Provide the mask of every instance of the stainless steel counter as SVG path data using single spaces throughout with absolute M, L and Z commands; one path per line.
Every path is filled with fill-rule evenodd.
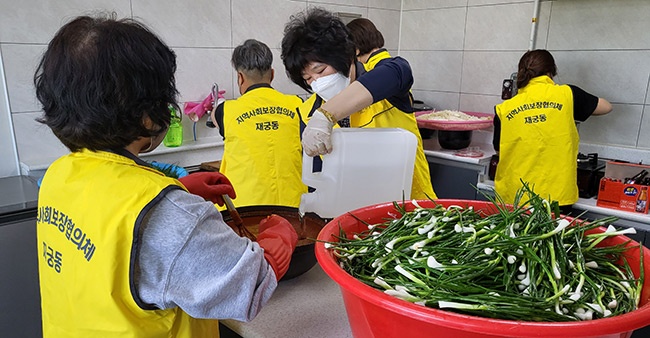
M 289 280 L 280 282 L 278 287 L 270 300 L 253 321 L 247 323 L 234 320 L 221 320 L 220 322 L 242 337 L 251 338 L 277 337 L 290 338 L 317 337 L 332 337 L 343 338 L 352 337 L 351 331 L 339 286 L 326 274 L 318 264 L 304 274 Z
M 577 202 L 573 204 L 573 208 L 577 210 L 588 211 L 598 215 L 615 216 L 622 220 L 639 224 L 634 227 L 650 231 L 650 214 L 646 214 L 601 207 L 596 205 L 597 201 L 596 197 L 592 198 L 579 198 Z M 477 187 L 482 190 L 489 191 L 493 191 L 494 187 L 494 182 L 486 179 L 478 183 Z
M 17 221 L 28 217 L 35 216 L 37 205 L 38 191 L 38 187 L 36 183 L 32 178 L 25 176 L 13 176 L 11 177 L 0 178 L 0 225 L 13 221 Z
M 466 199 L 471 200 L 480 199 L 475 186 L 480 181 L 482 176 L 487 176 L 490 159 L 495 152 L 491 143 L 492 132 L 477 129 L 473 134 L 472 141 L 468 148 L 456 150 L 443 149 L 435 136 L 431 138 L 423 140 L 424 152 L 428 162 L 433 188 L 438 198 L 445 199 Z
M 10 337 L 42 337 L 39 287 L 38 278 L 36 228 L 36 221 L 38 190 L 37 184 L 30 178 L 22 176 L 0 178 L 0 329 L 0 335 Z
M 489 165 L 490 157 L 496 153 L 491 143 L 492 132 L 481 130 L 477 130 L 473 132 L 472 142 L 471 142 L 467 149 L 456 150 L 443 149 L 435 136 L 431 138 L 423 140 L 423 144 L 424 152 L 427 157 L 432 157 L 444 160 L 454 161 L 460 163 L 480 165 Z M 461 156 L 463 150 L 467 150 L 469 148 L 471 148 L 478 151 L 478 154 L 474 157 Z
M 206 137 L 200 138 L 196 141 L 191 141 L 185 140 L 181 146 L 177 147 L 166 147 L 162 144 L 150 153 L 140 154 L 140 158 L 146 161 L 156 161 L 166 163 L 174 164 L 185 167 L 197 165 L 204 162 L 216 161 L 221 159 L 223 154 L 223 141 L 221 137 Z M 39 156 L 32 158 L 21 158 L 21 172 L 25 175 L 32 177 L 38 178 L 42 177 L 51 163 L 68 152 L 63 152 L 58 154 L 54 154 L 50 157 L 44 156 Z
M 609 208 L 601 207 L 596 205 L 597 201 L 595 197 L 587 199 L 581 198 L 573 205 L 574 209 L 586 210 L 595 213 L 599 214 L 615 216 L 621 219 L 639 223 L 645 225 L 645 230 L 650 231 L 650 214 L 639 213 L 635 212 L 626 211 Z

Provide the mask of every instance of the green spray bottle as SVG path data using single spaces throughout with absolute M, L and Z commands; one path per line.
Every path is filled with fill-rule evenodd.
M 166 134 L 163 140 L 164 146 L 169 147 L 177 147 L 181 145 L 183 140 L 183 129 L 181 121 L 182 120 L 182 116 L 175 107 L 170 105 L 169 108 L 171 114 L 171 118 L 170 125 Z

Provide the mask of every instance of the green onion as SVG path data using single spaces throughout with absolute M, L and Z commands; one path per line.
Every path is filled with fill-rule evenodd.
M 610 226 L 606 232 L 585 235 L 586 231 L 615 222 L 616 217 L 608 217 L 591 222 L 558 218 L 559 210 L 557 202 L 550 202 L 535 194 L 525 183 L 523 188 L 516 194 L 514 207 L 506 207 L 498 195 L 491 199 L 497 213 L 488 215 L 469 207 L 436 205 L 432 208 L 423 208 L 414 201 L 414 211 L 408 211 L 400 204 L 394 203 L 396 213 L 393 218 L 378 224 L 366 224 L 369 230 L 356 234 L 346 234 L 341 228 L 338 241 L 326 242 L 326 247 L 334 253 L 343 269 L 362 282 L 403 300 L 435 308 L 492 318 L 533 321 L 570 321 L 596 319 L 627 313 L 638 308 L 643 280 L 643 256 L 641 256 L 641 277 L 636 279 L 623 253 L 627 250 L 624 244 L 605 247 L 597 246 L 604 238 L 629 233 L 633 230 L 617 230 Z M 621 261 L 621 265 L 612 264 Z

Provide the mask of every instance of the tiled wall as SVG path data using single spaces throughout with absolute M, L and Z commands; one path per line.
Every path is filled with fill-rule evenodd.
M 414 95 L 437 108 L 492 112 L 494 104 L 500 103 L 501 81 L 516 70 L 516 62 L 529 45 L 534 2 L 530 0 L 336 0 L 310 1 L 270 0 L 197 0 L 189 1 L 151 0 L 23 0 L 0 2 L 0 46 L 6 73 L 11 111 L 21 160 L 28 162 L 36 158 L 57 156 L 67 152 L 49 130 L 33 121 L 40 113 L 33 92 L 32 77 L 37 60 L 51 37 L 63 23 L 77 15 L 100 10 L 115 11 L 119 17 L 133 17 L 144 21 L 174 49 L 178 56 L 177 82 L 182 101 L 199 101 L 207 95 L 213 82 L 217 82 L 229 98 L 236 97 L 233 73 L 229 61 L 233 47 L 251 37 L 265 42 L 274 50 L 276 75 L 275 88 L 288 93 L 305 94 L 286 78 L 279 55 L 283 27 L 290 15 L 314 4 L 338 12 L 357 13 L 374 21 L 385 36 L 387 49 L 410 60 L 415 76 Z M 580 125 L 581 149 L 596 149 L 608 156 L 650 163 L 650 101 L 648 94 L 650 70 L 650 0 L 556 0 L 541 2 L 536 47 L 549 49 L 555 55 L 559 70 L 557 82 L 574 84 L 613 103 L 614 111 L 606 116 L 592 118 Z M 216 131 L 205 128 L 202 120 L 197 126 L 198 138 L 217 137 Z M 190 120 L 185 120 L 186 130 L 191 130 Z M 186 139 L 191 140 L 192 134 L 186 132 Z
M 36 163 L 53 159 L 68 152 L 46 127 L 35 122 L 40 112 L 34 93 L 32 78 L 37 63 L 48 42 L 60 26 L 75 16 L 100 11 L 115 11 L 118 17 L 132 17 L 141 20 L 154 30 L 177 54 L 178 70 L 176 76 L 181 101 L 199 101 L 207 96 L 214 82 L 227 91 L 226 98 L 237 97 L 235 77 L 230 62 L 232 49 L 250 37 L 266 42 L 274 53 L 275 79 L 273 83 L 275 88 L 288 93 L 305 94 L 305 92 L 287 79 L 280 57 L 280 46 L 284 25 L 292 14 L 311 6 L 320 6 L 332 11 L 360 14 L 375 21 L 386 37 L 386 46 L 393 51 L 397 51 L 401 0 L 336 0 L 314 1 L 264 0 L 202 0 L 182 1 L 160 0 L 22 0 L 18 1 L 0 1 L 0 46 L 6 71 L 9 98 L 20 158 L 23 162 Z M 197 138 L 220 137 L 215 129 L 207 129 L 203 120 L 196 124 Z M 192 123 L 185 118 L 185 141 L 192 141 Z
M 650 163 L 650 99 L 648 95 L 650 68 L 650 0 L 558 0 L 541 2 L 535 48 L 549 49 L 555 57 L 558 68 L 556 82 L 574 84 L 593 94 L 608 99 L 615 109 L 609 115 L 591 118 L 579 126 L 581 138 L 581 151 L 598 151 L 604 156 Z M 415 96 L 439 109 L 458 109 L 468 111 L 493 112 L 493 106 L 501 101 L 501 82 L 515 71 L 520 57 L 529 47 L 535 1 L 511 0 L 403 0 L 400 52 L 416 68 L 414 90 Z

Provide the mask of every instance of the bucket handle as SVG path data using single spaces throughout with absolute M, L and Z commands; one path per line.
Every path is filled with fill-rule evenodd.
M 313 182 L 314 175 L 313 170 L 313 166 L 314 158 L 310 156 L 308 156 L 303 150 L 303 154 L 302 158 L 303 160 L 302 169 L 302 173 L 303 183 L 309 186 L 310 184 L 308 183 Z

